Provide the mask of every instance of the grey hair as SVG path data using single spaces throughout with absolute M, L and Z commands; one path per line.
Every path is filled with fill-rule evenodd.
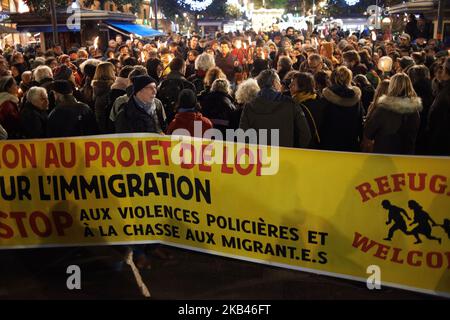
M 280 79 L 275 69 L 266 69 L 261 72 L 256 79 L 260 88 L 274 87 L 274 85 L 276 81 L 280 82 Z
M 342 39 L 338 44 L 338 46 L 337 44 L 338 49 L 342 51 L 349 43 L 344 39 Z
M 215 63 L 214 57 L 212 55 L 205 53 L 203 53 L 197 57 L 195 61 L 195 69 L 198 70 L 207 71 L 211 68 L 216 66 Z
M 47 92 L 45 88 L 34 86 L 29 89 L 26 96 L 27 101 L 29 101 L 32 105 L 40 95 L 43 94 L 47 95 Z
M 257 94 L 260 90 L 258 83 L 255 79 L 249 78 L 241 83 L 238 87 L 235 95 L 237 103 L 241 104 L 245 104 L 249 103 L 255 98 Z
M 278 63 L 277 67 L 282 69 L 285 70 L 291 69 L 293 63 L 292 62 L 291 58 L 288 56 L 281 56 L 278 61 Z
M 211 91 L 224 92 L 222 93 L 230 94 L 230 84 L 228 80 L 226 79 L 217 79 L 212 83 L 211 90 Z
M 93 65 L 97 67 L 101 62 L 100 60 L 96 59 L 88 59 L 85 61 L 79 66 L 82 73 L 83 75 L 84 73 L 84 69 L 87 64 L 89 64 Z
M 38 66 L 33 72 L 34 77 L 35 81 L 40 82 L 44 79 L 47 78 L 53 78 L 53 73 L 50 67 L 45 65 L 40 65 L 42 66 Z

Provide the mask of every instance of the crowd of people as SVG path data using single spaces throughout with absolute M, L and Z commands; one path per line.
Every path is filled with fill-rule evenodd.
M 23 139 L 78 136 L 101 134 L 142 132 L 171 134 L 178 129 L 185 129 L 194 136 L 194 122 L 202 122 L 202 132 L 214 127 L 225 134 L 227 129 L 279 129 L 279 146 L 356 152 L 360 151 L 391 154 L 450 155 L 450 59 L 447 51 L 435 40 L 422 41 L 420 37 L 403 33 L 395 41 L 383 40 L 381 33 L 374 42 L 369 35 L 346 34 L 334 27 L 326 35 L 289 28 L 280 32 L 216 33 L 211 39 L 194 33 L 189 39 L 177 34 L 145 42 L 139 39 L 125 40 L 119 34 L 101 50 L 96 47 L 70 49 L 65 53 L 59 45 L 44 52 L 38 47 L 5 48 L 0 59 L 0 136 L 4 139 Z

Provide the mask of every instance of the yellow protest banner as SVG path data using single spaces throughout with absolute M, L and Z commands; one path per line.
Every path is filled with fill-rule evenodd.
M 267 150 L 258 147 L 198 140 L 179 142 L 167 137 L 135 134 L 106 137 L 91 137 L 68 139 L 9 141 L 0 142 L 0 249 L 64 246 L 159 243 L 298 270 L 363 281 L 375 286 L 378 280 L 384 285 L 450 297 L 450 189 L 448 185 L 450 174 L 450 158 L 373 155 L 279 148 Z

